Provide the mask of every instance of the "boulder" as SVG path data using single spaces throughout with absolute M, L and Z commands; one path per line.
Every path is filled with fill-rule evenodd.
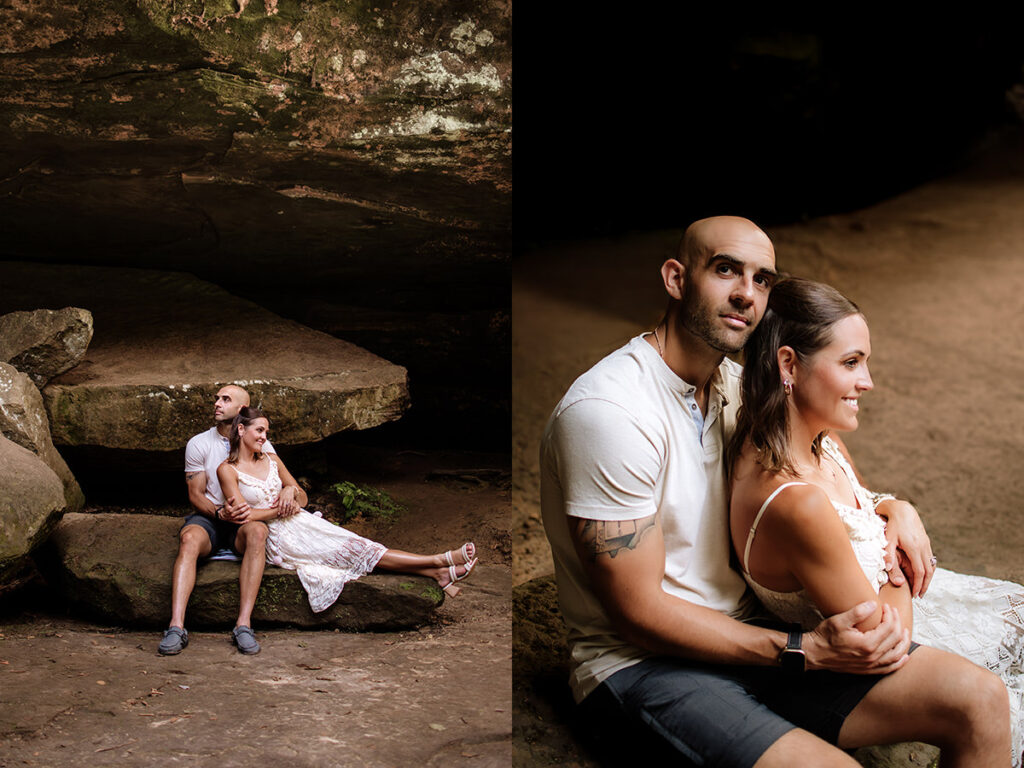
M 553 576 L 544 576 L 516 586 L 513 591 L 513 677 L 515 681 L 513 712 L 514 738 L 518 749 L 517 762 L 522 765 L 557 764 L 575 764 L 583 766 L 606 766 L 618 764 L 605 753 L 597 760 L 595 747 L 575 721 L 574 708 L 568 686 L 569 660 L 566 629 L 558 608 L 557 590 Z M 939 751 L 934 747 L 919 742 L 858 749 L 854 756 L 865 768 L 918 768 L 934 765 Z
M 63 484 L 67 512 L 79 511 L 84 503 L 84 497 L 80 487 L 64 460 L 54 447 L 50 435 L 48 419 L 41 394 L 28 375 L 5 363 L 0 363 L 0 434 L 40 457 L 57 475 Z
M 77 513 L 65 515 L 36 560 L 42 572 L 74 609 L 124 626 L 165 626 L 169 616 L 172 568 L 177 552 L 181 519 L 137 514 Z M 267 566 L 252 618 L 256 626 L 284 625 L 311 628 L 338 628 L 348 631 L 393 630 L 417 627 L 429 621 L 436 607 L 443 601 L 443 594 L 434 581 L 423 577 L 373 573 L 346 585 L 338 601 L 325 612 L 314 614 L 295 572 L 276 567 Z M 200 565 L 187 613 L 188 627 L 232 627 L 238 611 L 238 562 L 212 561 Z
M 83 357 L 93 335 L 93 319 L 90 311 L 76 307 L 66 307 L 59 310 L 42 309 L 31 311 L 18 311 L 0 316 L 0 362 L 7 362 L 28 375 L 37 387 L 42 388 L 53 377 L 74 367 Z
M 408 405 L 406 370 L 356 346 L 277 315 L 188 274 L 147 270 L 5 262 L 0 263 L 0 282 L 6 287 L 3 301 L 72 303 L 92 309 L 97 330 L 82 362 L 52 381 L 42 390 L 54 442 L 59 445 L 83 445 L 155 451 L 180 449 L 190 437 L 212 425 L 212 402 L 219 387 L 232 382 L 249 390 L 253 404 L 265 410 L 271 421 L 274 444 L 310 443 L 344 430 L 368 428 L 399 417 Z
M 57 475 L 37 455 L 0 435 L 0 586 L 18 578 L 30 555 L 46 538 L 63 513 L 66 504 L 64 487 Z

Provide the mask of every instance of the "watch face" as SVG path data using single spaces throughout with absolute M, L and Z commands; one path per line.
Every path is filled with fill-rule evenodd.
M 792 672 L 799 673 L 803 672 L 805 668 L 805 653 L 801 650 L 787 649 L 780 654 L 780 665 L 783 671 L 788 673 Z

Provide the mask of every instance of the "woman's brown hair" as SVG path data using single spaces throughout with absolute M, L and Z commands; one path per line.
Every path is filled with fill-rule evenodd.
M 737 427 L 728 447 L 727 466 L 731 467 L 740 454 L 747 438 L 757 452 L 757 460 L 768 472 L 798 474 L 792 464 L 786 393 L 778 362 L 778 350 L 786 345 L 793 349 L 800 363 L 805 364 L 812 355 L 830 343 L 834 324 L 848 316 L 861 313 L 858 306 L 829 285 L 791 276 L 780 281 L 772 288 L 765 315 L 745 346 L 742 385 L 742 405 L 738 414 Z M 815 456 L 820 456 L 822 433 L 815 437 L 812 447 Z
M 227 460 L 228 463 L 233 464 L 237 463 L 239 454 L 240 442 L 240 437 L 237 426 L 241 425 L 247 428 L 257 419 L 262 418 L 266 419 L 263 413 L 257 408 L 248 406 L 243 406 L 234 418 L 231 424 L 231 428 L 229 438 L 229 454 Z M 264 454 L 258 451 L 255 455 L 257 461 L 262 459 Z

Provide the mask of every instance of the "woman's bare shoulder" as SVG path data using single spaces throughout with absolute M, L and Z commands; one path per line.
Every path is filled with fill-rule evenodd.
M 219 481 L 223 483 L 225 478 L 234 479 L 237 475 L 237 468 L 226 460 L 218 466 L 216 471 Z
M 830 501 L 824 490 L 787 473 L 769 472 L 757 462 L 753 449 L 748 445 L 737 460 L 733 470 L 731 507 L 734 514 L 741 514 L 752 519 L 772 495 L 787 483 L 792 483 L 771 500 L 770 507 L 773 516 L 781 522 L 801 523 L 808 517 L 818 516 L 824 506 L 830 506 Z
M 833 511 L 829 497 L 823 489 L 816 485 L 799 481 L 794 481 L 800 484 L 791 485 L 779 493 L 772 502 L 771 507 L 777 517 L 799 524 L 805 523 L 821 518 L 823 510 Z M 794 482 L 793 480 L 781 481 L 777 478 L 775 484 L 765 495 L 765 499 L 787 482 Z

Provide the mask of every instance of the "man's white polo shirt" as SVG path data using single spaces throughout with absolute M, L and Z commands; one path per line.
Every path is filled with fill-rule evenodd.
M 555 409 L 545 431 L 541 447 L 541 503 L 545 530 L 552 547 L 561 610 L 568 626 L 572 663 L 571 685 L 578 702 L 610 675 L 648 656 L 646 652 L 625 642 L 616 632 L 595 593 L 571 541 L 567 516 L 606 521 L 641 519 L 658 513 L 664 538 L 666 557 L 663 589 L 673 596 L 738 617 L 747 609 L 746 586 L 741 576 L 730 567 L 731 542 L 729 533 L 724 455 L 725 443 L 734 430 L 740 398 L 740 366 L 725 358 L 712 379 L 706 418 L 693 419 L 689 401 L 693 399 L 694 386 L 679 378 L 641 336 L 635 338 L 578 378 Z

